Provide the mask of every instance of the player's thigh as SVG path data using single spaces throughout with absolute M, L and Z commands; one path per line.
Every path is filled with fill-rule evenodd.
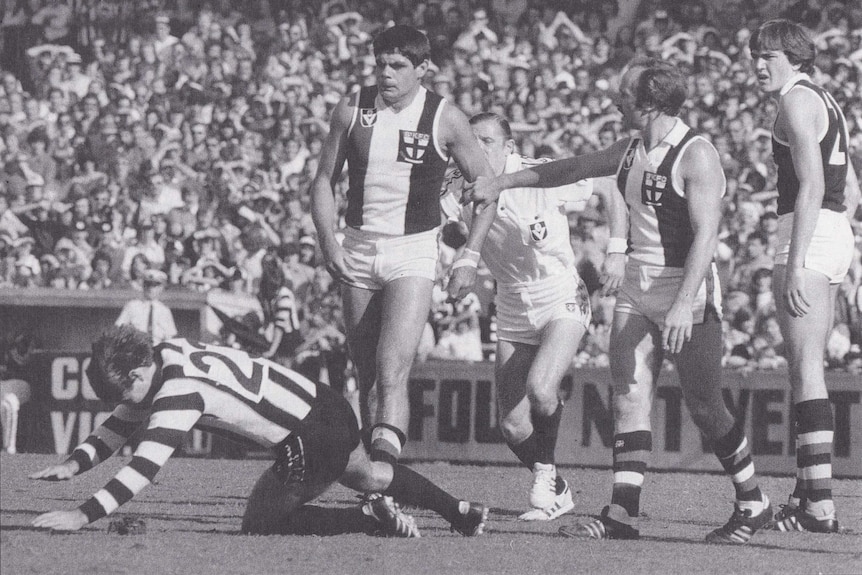
M 507 417 L 524 399 L 526 395 L 526 384 L 528 373 L 536 355 L 537 347 L 523 343 L 504 340 L 499 340 L 497 346 L 497 353 L 495 363 L 495 383 L 498 409 L 501 419 Z M 528 407 L 525 414 L 529 415 Z
M 382 300 L 382 292 L 344 285 L 341 286 L 342 294 L 344 321 L 349 350 L 359 379 L 360 388 L 364 389 L 373 384 L 376 377 L 376 351 L 380 327 Z
M 534 390 L 539 393 L 552 394 L 558 394 L 561 379 L 571 367 L 572 361 L 586 330 L 585 325 L 578 320 L 561 318 L 552 321 L 545 327 L 542 333 L 542 338 L 529 372 L 527 384 L 529 390 Z
M 711 405 L 720 410 L 724 406 L 721 388 L 722 367 L 721 362 L 723 349 L 722 344 L 722 325 L 716 317 L 692 327 L 692 338 L 685 343 L 680 353 L 673 355 L 672 359 L 677 369 L 682 390 L 688 404 L 694 409 L 693 402 L 700 406 Z
M 378 348 L 378 369 L 385 369 L 387 361 L 411 363 L 415 354 L 430 311 L 433 282 L 423 277 L 404 277 L 392 281 L 384 287 L 382 302 L 380 332 Z
M 248 500 L 242 523 L 242 531 L 246 533 L 263 534 L 277 533 L 281 526 L 281 521 L 302 505 L 312 500 L 324 492 L 332 485 L 331 481 L 322 483 L 293 481 L 286 482 L 271 467 L 266 469 L 257 481 Z
M 646 317 L 634 314 L 615 312 L 610 343 L 610 364 L 612 377 L 614 418 L 615 430 L 619 433 L 642 429 L 650 429 L 649 419 L 655 382 L 658 376 L 663 358 L 660 343 L 660 333 L 656 325 Z
M 821 360 L 826 341 L 831 328 L 834 300 L 837 290 L 830 285 L 827 278 L 822 273 L 804 269 L 806 290 L 810 309 L 805 316 L 795 317 L 790 314 L 783 296 L 785 284 L 785 266 L 776 266 L 774 275 L 775 297 L 779 322 L 786 345 L 794 357 L 819 356 Z

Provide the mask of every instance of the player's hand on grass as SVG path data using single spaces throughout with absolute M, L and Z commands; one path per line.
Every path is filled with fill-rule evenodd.
M 693 323 L 693 315 L 691 305 L 679 302 L 675 302 L 667 313 L 662 330 L 662 344 L 665 351 L 676 354 L 681 352 L 683 345 L 691 339 Z
M 600 280 L 602 284 L 601 296 L 607 296 L 615 294 L 621 285 L 624 275 L 626 259 L 626 255 L 621 253 L 612 253 L 607 255 L 602 266 Z
M 88 520 L 85 514 L 77 508 L 73 510 L 53 511 L 42 514 L 33 520 L 32 525 L 39 528 L 44 528 L 59 531 L 73 531 L 78 530 L 87 524 Z
M 52 481 L 58 481 L 67 480 L 76 475 L 79 470 L 79 465 L 77 461 L 72 460 L 56 465 L 51 466 L 42 470 L 29 475 L 29 479 L 38 479 Z
M 452 270 L 447 287 L 450 301 L 459 301 L 468 295 L 473 289 L 477 275 L 477 268 L 470 266 L 462 266 Z

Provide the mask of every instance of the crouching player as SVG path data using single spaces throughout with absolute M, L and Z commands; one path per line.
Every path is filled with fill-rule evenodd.
M 171 339 L 153 348 L 146 334 L 129 326 L 108 328 L 93 344 L 93 354 L 87 373 L 92 387 L 101 400 L 117 406 L 109 418 L 78 447 L 65 462 L 32 474 L 30 479 L 67 480 L 109 458 L 144 423 L 145 429 L 131 461 L 102 489 L 76 509 L 44 513 L 33 520 L 33 526 L 65 531 L 76 530 L 111 513 L 147 486 L 196 423 L 219 435 L 241 437 L 273 450 L 276 461 L 258 480 L 251 493 L 242 522 L 242 532 L 253 534 L 278 533 L 290 514 L 300 506 L 323 493 L 336 481 L 359 492 L 384 494 L 367 502 L 362 510 L 380 523 L 382 532 L 390 536 L 419 537 L 413 518 L 403 513 L 394 501 L 434 510 L 450 522 L 453 530 L 469 536 L 482 534 L 488 511 L 485 506 L 456 499 L 417 473 L 400 464 L 370 461 L 360 442 L 357 422 L 349 403 L 336 392 L 275 363 L 232 348 L 195 343 L 182 339 Z

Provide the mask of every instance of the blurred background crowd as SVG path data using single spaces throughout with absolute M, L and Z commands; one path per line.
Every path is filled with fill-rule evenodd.
M 785 364 L 771 290 L 772 257 L 776 239 L 775 180 L 769 129 L 775 104 L 760 94 L 750 70 L 746 39 L 761 21 L 782 15 L 809 27 L 819 49 L 815 81 L 829 89 L 845 112 L 851 139 L 850 160 L 862 174 L 862 8 L 857 1 L 655 0 L 388 0 L 126 1 L 8 0 L 3 3 L 0 87 L 0 287 L 43 287 L 83 290 L 141 288 L 147 269 L 164 271 L 167 289 L 240 291 L 260 296 L 265 311 L 269 295 L 288 288 L 295 300 L 295 322 L 304 342 L 295 352 L 326 360 L 343 372 L 346 364 L 338 291 L 321 262 L 309 209 L 309 190 L 332 108 L 345 93 L 375 81 L 370 39 L 391 23 L 410 23 L 426 31 L 431 41 L 433 65 L 426 84 L 469 114 L 495 110 L 510 119 L 520 154 L 558 158 L 602 148 L 623 135 L 611 97 L 622 66 L 634 55 L 651 55 L 675 62 L 690 77 L 690 97 L 682 117 L 720 150 L 728 184 L 717 259 L 724 288 L 726 365 L 744 369 L 777 367 Z M 440 288 L 420 356 L 472 360 L 489 359 L 494 343 L 493 280 L 481 273 L 475 295 L 453 306 Z M 604 209 L 613 182 L 598 181 L 597 192 L 583 210 L 570 213 L 571 236 L 581 273 L 593 295 L 593 325 L 575 362 L 579 365 L 605 366 L 613 298 L 600 298 L 598 276 L 609 234 Z M 862 222 L 856 217 L 857 255 L 838 298 L 827 360 L 835 368 L 862 370 Z M 463 239 L 453 226 L 442 234 L 441 279 Z M 264 272 L 275 261 L 282 273 Z

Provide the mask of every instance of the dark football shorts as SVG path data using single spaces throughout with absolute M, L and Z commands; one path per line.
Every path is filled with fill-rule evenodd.
M 337 481 L 343 474 L 348 464 L 350 455 L 360 443 L 360 434 L 357 421 L 352 408 L 346 399 L 340 394 L 326 385 L 320 384 L 317 388 L 318 394 L 310 412 L 302 422 L 300 431 L 291 434 L 274 448 L 276 459 L 272 468 L 275 473 L 283 482 L 330 483 Z

